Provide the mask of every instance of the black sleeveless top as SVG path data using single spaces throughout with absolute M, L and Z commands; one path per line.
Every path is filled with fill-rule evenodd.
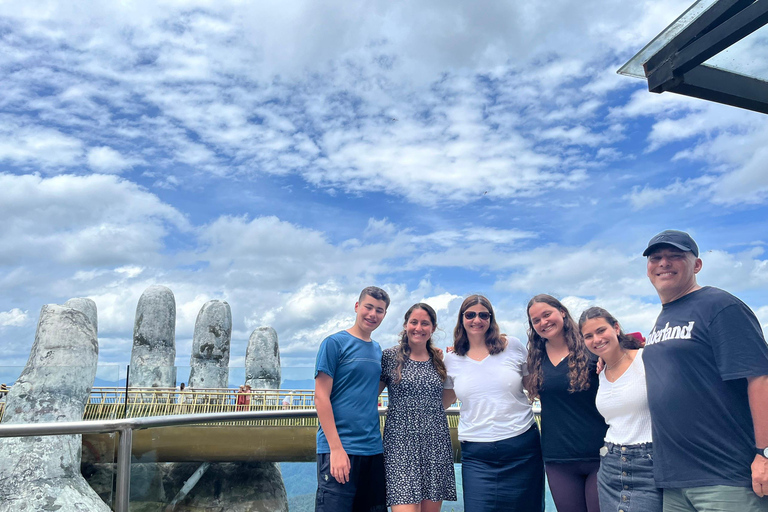
M 544 462 L 556 462 L 600 461 L 599 449 L 603 446 L 607 425 L 597 410 L 595 402 L 599 379 L 595 371 L 597 358 L 593 357 L 589 360 L 590 385 L 587 390 L 572 393 L 568 391 L 569 385 L 567 357 L 555 367 L 545 353 L 542 361 L 543 381 L 539 392 L 541 404 L 541 439 Z

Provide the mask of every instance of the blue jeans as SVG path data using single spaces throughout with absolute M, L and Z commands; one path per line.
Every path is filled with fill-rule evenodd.
M 602 456 L 597 477 L 601 512 L 662 512 L 662 491 L 655 486 L 653 475 L 653 460 L 651 443 L 624 446 L 607 443 L 601 451 Z

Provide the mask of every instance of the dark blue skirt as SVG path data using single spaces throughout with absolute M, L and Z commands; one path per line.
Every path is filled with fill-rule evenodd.
M 526 512 L 544 512 L 544 468 L 538 429 L 535 424 L 530 429 L 521 435 L 494 442 L 461 442 L 462 458 L 462 473 L 464 508 L 466 512 L 490 512 L 503 511 Z

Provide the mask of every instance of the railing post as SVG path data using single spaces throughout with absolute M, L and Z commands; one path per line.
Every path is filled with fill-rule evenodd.
M 117 475 L 115 505 L 115 512 L 128 512 L 129 508 L 131 469 L 132 436 L 133 431 L 130 427 L 126 427 L 119 430 L 119 439 L 117 459 Z
M 128 400 L 130 372 L 130 365 L 126 365 L 126 382 L 125 386 L 124 405 L 123 418 L 128 418 Z

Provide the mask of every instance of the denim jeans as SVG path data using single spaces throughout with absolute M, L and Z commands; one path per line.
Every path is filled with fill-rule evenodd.
M 653 477 L 653 460 L 651 443 L 624 446 L 607 443 L 601 451 L 602 456 L 598 473 L 598 489 L 601 512 L 662 512 L 662 490 L 656 487 Z

